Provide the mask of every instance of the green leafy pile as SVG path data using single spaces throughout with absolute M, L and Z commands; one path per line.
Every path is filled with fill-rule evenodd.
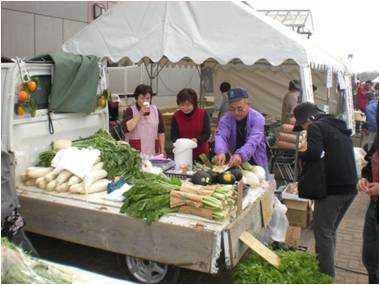
M 136 179 L 132 188 L 124 194 L 125 199 L 120 211 L 121 213 L 125 213 L 134 218 L 142 218 L 149 224 L 159 219 L 162 215 L 173 212 L 177 212 L 179 208 L 170 208 L 170 192 L 174 190 L 179 190 L 181 185 L 180 180 L 175 178 L 169 178 L 163 174 L 156 175 L 143 173 L 143 179 Z
M 233 283 L 256 284 L 325 284 L 332 283 L 333 281 L 331 277 L 319 272 L 317 259 L 315 254 L 299 251 L 275 251 L 281 258 L 280 270 L 278 270 L 258 255 L 254 254 L 250 255 L 247 259 L 241 262 L 235 269 L 233 273 Z
M 14 244 L 10 242 L 5 238 L 1 238 L 1 245 L 2 260 L 1 281 L 2 284 L 68 284 L 72 283 L 72 273 L 57 266 L 51 265 L 34 259 L 28 254 Z
M 108 179 L 112 179 L 118 176 L 124 176 L 127 180 L 136 178 L 137 177 L 142 177 L 141 171 L 142 161 L 139 153 L 135 150 L 126 142 L 114 140 L 110 134 L 104 130 L 100 129 L 93 136 L 73 142 L 72 146 L 82 148 L 92 147 L 98 149 L 101 153 L 101 160 L 104 164 L 104 168 L 108 173 Z
M 55 156 L 57 152 L 57 151 L 51 149 L 49 150 L 44 151 L 39 154 L 38 162 L 37 162 L 36 166 L 45 167 L 49 167 L 51 166 L 51 162 Z

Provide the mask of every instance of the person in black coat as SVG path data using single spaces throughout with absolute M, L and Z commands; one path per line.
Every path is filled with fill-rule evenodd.
M 350 136 L 352 131 L 347 128 L 345 122 L 336 118 L 331 115 L 326 115 L 313 104 L 306 102 L 297 105 L 294 111 L 296 120 L 294 131 L 307 130 L 307 145 L 306 149 L 300 150 L 300 159 L 304 162 L 316 161 L 323 158 L 325 167 L 326 197 L 315 201 L 314 210 L 314 233 L 320 271 L 335 278 L 335 258 L 336 232 L 339 225 L 346 212 L 353 201 L 357 193 L 356 187 L 357 177 L 352 141 Z M 318 183 L 318 181 L 312 181 L 309 183 Z

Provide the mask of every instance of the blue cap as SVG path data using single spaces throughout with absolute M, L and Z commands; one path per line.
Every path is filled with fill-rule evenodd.
M 248 98 L 248 94 L 247 91 L 241 88 L 232 88 L 234 89 L 230 89 L 227 94 L 228 100 L 230 102 L 239 100 L 243 99 Z

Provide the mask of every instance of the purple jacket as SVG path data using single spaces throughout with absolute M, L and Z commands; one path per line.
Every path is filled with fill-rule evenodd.
M 268 164 L 267 160 L 265 139 L 264 132 L 264 127 L 265 119 L 260 113 L 251 108 L 250 108 L 248 113 L 247 124 L 246 143 L 240 148 L 236 150 L 236 121 L 232 116 L 231 112 L 227 112 L 219 121 L 218 129 L 215 136 L 215 153 L 217 154 L 229 152 L 239 154 L 241 157 L 243 162 L 248 161 L 252 157 L 256 163 L 258 165 L 266 169 Z

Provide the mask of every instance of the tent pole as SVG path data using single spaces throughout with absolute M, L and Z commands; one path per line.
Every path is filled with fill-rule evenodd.
M 204 64 L 202 64 L 198 65 L 199 68 L 200 82 L 199 99 L 200 107 L 204 108 L 203 103 L 203 87 L 202 70 L 202 65 Z

